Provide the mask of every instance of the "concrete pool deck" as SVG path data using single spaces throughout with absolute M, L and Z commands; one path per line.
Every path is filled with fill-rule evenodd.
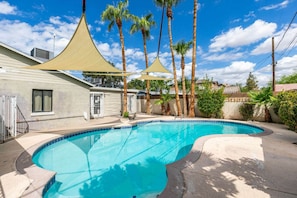
M 190 154 L 181 160 L 167 166 L 168 176 L 168 183 L 166 188 L 159 197 L 183 197 L 187 198 L 206 197 L 297 197 L 297 144 L 297 134 L 286 129 L 284 125 L 268 123 L 247 122 L 268 129 L 266 134 L 256 135 L 220 135 L 206 136 L 198 139 L 195 143 Z M 35 149 L 44 142 L 48 141 L 51 139 L 61 137 L 62 135 L 88 128 L 108 127 L 124 125 L 118 117 L 106 117 L 90 121 L 83 126 L 76 126 L 71 129 L 67 128 L 48 131 L 31 132 L 20 137 L 0 145 L 0 198 L 33 197 L 42 197 L 42 190 L 47 181 L 54 173 L 47 171 L 41 169 L 32 164 L 30 156 Z M 162 117 L 141 115 L 137 115 L 137 120 L 133 122 L 155 119 L 169 120 L 176 119 L 173 117 Z M 274 133 L 269 133 L 270 129 Z

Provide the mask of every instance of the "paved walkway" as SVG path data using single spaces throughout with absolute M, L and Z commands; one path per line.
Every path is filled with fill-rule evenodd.
M 173 164 L 167 166 L 169 182 L 165 190 L 159 197 L 183 197 L 187 198 L 204 197 L 286 197 L 290 198 L 297 197 L 297 144 L 297 134 L 288 130 L 282 125 L 267 123 L 253 123 L 269 129 L 274 132 L 270 134 L 261 136 L 237 135 L 211 136 L 199 138 L 195 143 L 191 152 L 187 157 Z M 37 145 L 44 141 L 58 137 L 64 134 L 80 130 L 84 128 L 96 128 L 100 126 L 118 126 L 123 124 L 117 117 L 107 117 L 100 119 L 94 120 L 83 126 L 76 126 L 71 129 L 67 128 L 43 132 L 39 132 L 29 133 L 16 139 L 0 145 L 0 198 L 33 197 L 41 197 L 41 190 L 47 180 L 44 178 L 49 178 L 54 174 L 47 171 L 40 172 L 40 169 L 32 164 L 30 156 Z M 156 119 L 160 118 L 148 117 L 144 115 L 137 115 L 137 120 Z M 165 119 L 176 119 L 173 117 L 161 117 Z M 18 163 L 15 162 L 18 157 Z
M 253 123 L 273 131 L 274 132 L 256 136 L 248 135 L 235 135 L 213 136 L 203 137 L 197 140 L 190 154 L 183 159 L 167 167 L 169 181 L 167 186 L 161 197 L 208 198 L 208 197 L 215 198 L 236 197 L 245 198 L 257 197 L 266 198 L 297 198 L 297 144 L 297 133 L 286 130 L 284 125 L 268 123 Z

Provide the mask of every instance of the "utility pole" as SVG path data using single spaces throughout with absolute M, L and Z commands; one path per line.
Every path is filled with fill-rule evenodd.
M 275 92 L 275 65 L 274 50 L 274 37 L 272 37 L 272 91 Z

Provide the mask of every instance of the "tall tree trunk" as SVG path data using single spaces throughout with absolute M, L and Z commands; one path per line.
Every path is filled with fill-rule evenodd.
M 172 58 L 172 64 L 174 77 L 174 81 L 176 97 L 176 103 L 178 116 L 181 116 L 181 108 L 179 96 L 178 84 L 177 80 L 176 69 L 174 56 L 173 45 L 172 37 L 171 26 L 171 17 L 168 17 L 168 31 L 170 43 L 170 47 Z
M 146 98 L 147 102 L 146 103 L 146 112 L 147 114 L 151 114 L 150 103 L 150 81 L 148 80 L 146 80 L 146 91 L 147 89 Z M 148 68 L 148 59 L 147 52 L 146 39 L 145 30 L 142 30 L 143 42 L 144 48 L 145 60 L 146 68 Z M 148 72 L 147 74 L 149 74 Z
M 191 83 L 191 89 L 190 104 L 189 117 L 195 117 L 195 75 L 196 57 L 196 39 L 197 21 L 197 12 L 198 0 L 194 0 L 194 5 L 193 22 L 193 43 L 192 60 L 192 66 Z
M 121 46 L 122 54 L 122 59 L 123 69 L 124 73 L 126 73 L 126 62 L 125 55 L 124 42 L 124 38 L 122 30 L 122 26 L 118 26 L 120 35 Z M 122 114 L 123 113 L 128 111 L 127 106 L 127 80 L 125 75 L 124 75 L 123 79 L 124 87 L 123 86 L 124 90 L 123 105 L 123 110 Z
M 269 110 L 269 109 L 265 104 L 265 110 L 264 108 L 265 114 L 265 122 L 272 122 L 272 120 Z
M 161 111 L 164 116 L 166 113 L 165 108 L 165 104 L 163 101 L 161 104 Z M 160 89 L 160 101 L 162 99 L 163 91 L 162 90 L 162 86 Z
M 184 112 L 184 116 L 187 116 L 187 105 L 186 90 L 185 77 L 184 73 L 185 65 L 184 56 L 182 56 L 181 59 L 182 75 L 182 82 L 183 96 L 183 100 L 184 104 L 183 102 Z

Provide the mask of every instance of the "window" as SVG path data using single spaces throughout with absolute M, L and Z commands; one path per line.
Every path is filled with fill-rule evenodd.
M 34 89 L 33 91 L 32 102 L 32 112 L 51 112 L 52 110 L 52 90 L 38 90 Z

